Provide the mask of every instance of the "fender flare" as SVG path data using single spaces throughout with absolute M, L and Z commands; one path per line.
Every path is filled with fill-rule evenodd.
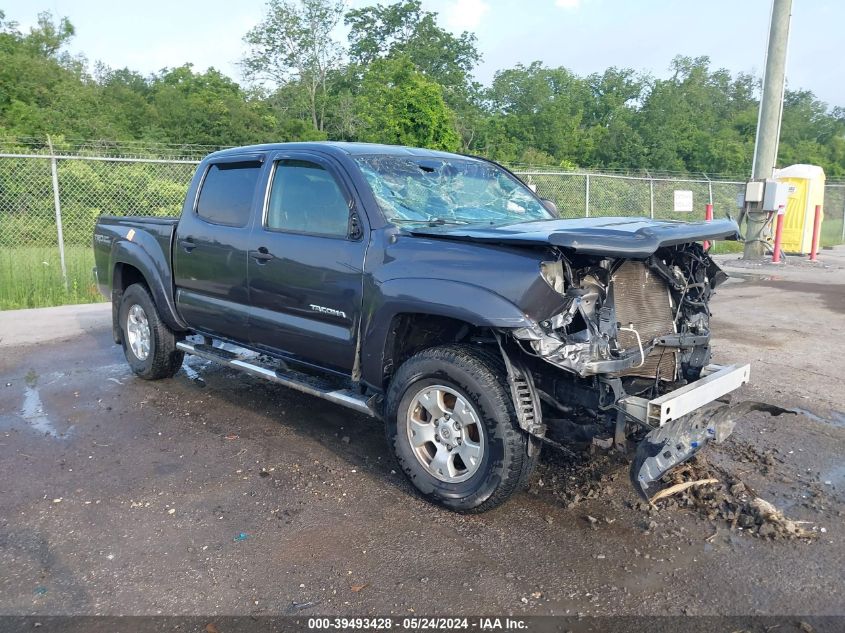
M 417 314 L 447 317 L 478 327 L 502 328 L 507 329 L 531 326 L 534 322 L 526 316 L 519 307 L 498 294 L 479 286 L 451 280 L 424 278 L 404 278 L 385 281 L 376 287 L 376 299 L 365 312 L 365 321 L 361 365 L 363 382 L 378 389 L 382 388 L 386 346 L 392 322 L 398 314 Z
M 148 245 L 124 240 L 114 242 L 111 255 L 113 298 L 114 303 L 115 288 L 119 286 L 116 269 L 119 264 L 125 264 L 136 268 L 142 275 L 151 293 L 154 302 L 163 321 L 174 331 L 182 331 L 187 330 L 187 326 L 177 311 L 172 291 L 172 274 L 170 270 L 169 261 L 156 261 L 149 252 L 149 248 L 154 248 L 153 252 L 162 252 L 157 243 Z M 144 236 L 140 231 L 137 235 L 140 242 L 148 241 L 155 242 L 153 238 Z

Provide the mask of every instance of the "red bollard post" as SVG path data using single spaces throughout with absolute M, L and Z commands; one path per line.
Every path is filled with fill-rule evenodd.
M 774 250 L 772 259 L 772 263 L 776 263 L 780 262 L 782 235 L 783 226 L 785 214 L 778 213 L 776 222 L 776 226 L 774 240 Z
M 821 205 L 816 205 L 815 208 L 814 224 L 810 257 L 810 261 L 817 261 L 818 246 L 820 234 L 821 214 Z
M 707 202 L 705 210 L 705 220 L 709 222 L 713 220 L 713 205 Z M 703 247 L 705 251 L 709 250 L 710 246 L 710 242 L 706 239 L 703 243 Z

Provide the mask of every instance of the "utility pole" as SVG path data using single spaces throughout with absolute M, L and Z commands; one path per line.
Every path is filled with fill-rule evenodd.
M 777 156 L 785 83 L 785 72 L 791 14 L 792 0 L 773 0 L 764 79 L 758 118 L 758 123 L 752 171 L 752 180 L 759 181 L 772 178 Z M 763 211 L 761 202 L 750 202 L 745 202 L 746 224 L 744 259 L 762 259 L 765 253 L 767 213 Z

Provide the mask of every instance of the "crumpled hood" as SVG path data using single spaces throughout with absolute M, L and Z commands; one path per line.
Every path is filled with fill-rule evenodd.
M 561 219 L 520 223 L 501 226 L 451 226 L 417 227 L 409 231 L 414 235 L 446 239 L 521 246 L 543 245 L 548 244 L 567 249 L 580 254 L 634 258 L 646 258 L 661 247 L 706 240 L 736 240 L 740 238 L 739 228 L 735 221 L 724 219 L 707 222 L 686 222 L 640 218 L 604 217 L 600 218 Z

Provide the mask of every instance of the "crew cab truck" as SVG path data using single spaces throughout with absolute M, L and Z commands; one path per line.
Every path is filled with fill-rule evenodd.
M 711 365 L 709 297 L 726 276 L 702 248 L 701 240 L 738 240 L 738 226 L 731 220 L 691 223 L 634 218 L 561 219 L 556 208 L 505 168 L 483 159 L 423 149 L 351 143 L 281 143 L 235 148 L 209 154 L 196 168 L 179 218 L 101 216 L 94 231 L 95 271 L 100 291 L 112 300 L 113 333 L 135 375 L 150 380 L 172 377 L 188 354 L 197 355 L 381 419 L 401 469 L 424 497 L 456 511 L 485 511 L 503 502 L 528 479 L 544 443 L 565 450 L 570 440 L 594 437 L 633 453 L 631 478 L 642 494 L 670 468 L 731 431 L 735 415 L 720 400 L 749 379 L 749 366 Z

